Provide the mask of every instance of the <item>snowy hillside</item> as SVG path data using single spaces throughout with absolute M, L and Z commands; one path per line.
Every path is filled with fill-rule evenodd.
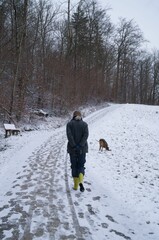
M 120 240 L 124 239 L 133 240 L 159 240 L 159 234 L 159 126 L 159 106 L 151 106 L 127 104 L 121 105 L 111 105 L 88 115 L 84 120 L 89 124 L 89 153 L 87 154 L 86 173 L 84 183 L 86 189 L 84 193 L 72 189 L 73 184 L 71 176 L 69 157 L 66 152 L 66 146 L 67 142 L 65 130 L 65 125 L 62 127 L 56 127 L 66 122 L 60 122 L 53 127 L 42 128 L 38 131 L 23 133 L 22 136 L 13 136 L 9 138 L 1 140 L 4 150 L 0 152 L 0 239 L 11 240 L 15 239 L 58 240 L 78 240 Z M 98 140 L 105 137 L 111 151 L 99 151 L 99 145 Z M 88 109 L 86 109 L 83 115 L 87 115 Z

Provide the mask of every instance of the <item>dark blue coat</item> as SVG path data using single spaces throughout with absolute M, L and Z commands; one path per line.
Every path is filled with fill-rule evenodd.
M 89 133 L 88 131 L 88 127 L 87 123 L 82 120 L 83 119 L 79 120 L 72 119 L 67 125 L 66 130 L 68 140 L 67 151 L 68 153 L 73 154 L 75 150 L 75 148 L 78 144 L 81 147 L 82 151 L 82 153 L 87 153 L 88 151 L 88 145 L 87 141 Z

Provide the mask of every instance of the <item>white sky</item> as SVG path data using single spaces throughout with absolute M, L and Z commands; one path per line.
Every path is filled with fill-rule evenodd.
M 159 25 L 159 0 L 98 0 L 99 4 L 101 4 L 102 8 L 107 7 L 111 7 L 110 13 L 112 22 L 116 24 L 118 21 L 119 17 L 123 17 L 127 19 L 127 20 L 134 19 L 134 20 L 144 34 L 144 38 L 150 42 L 146 46 L 150 48 L 155 48 L 159 49 L 159 33 L 158 29 Z

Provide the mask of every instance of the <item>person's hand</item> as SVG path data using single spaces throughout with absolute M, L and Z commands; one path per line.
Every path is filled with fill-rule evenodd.
M 81 145 L 79 144 L 76 145 L 76 150 L 77 150 L 81 149 Z
M 79 144 L 78 143 L 75 147 L 75 150 L 77 154 L 82 154 L 82 146 Z

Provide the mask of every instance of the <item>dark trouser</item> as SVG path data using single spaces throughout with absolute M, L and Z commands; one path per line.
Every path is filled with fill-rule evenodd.
M 86 159 L 86 154 L 84 153 L 80 154 L 74 155 L 76 154 L 70 154 L 71 167 L 72 171 L 72 177 L 79 177 L 79 175 L 81 172 L 84 176 L 84 172 L 85 168 L 84 166 L 86 161 L 85 157 Z

